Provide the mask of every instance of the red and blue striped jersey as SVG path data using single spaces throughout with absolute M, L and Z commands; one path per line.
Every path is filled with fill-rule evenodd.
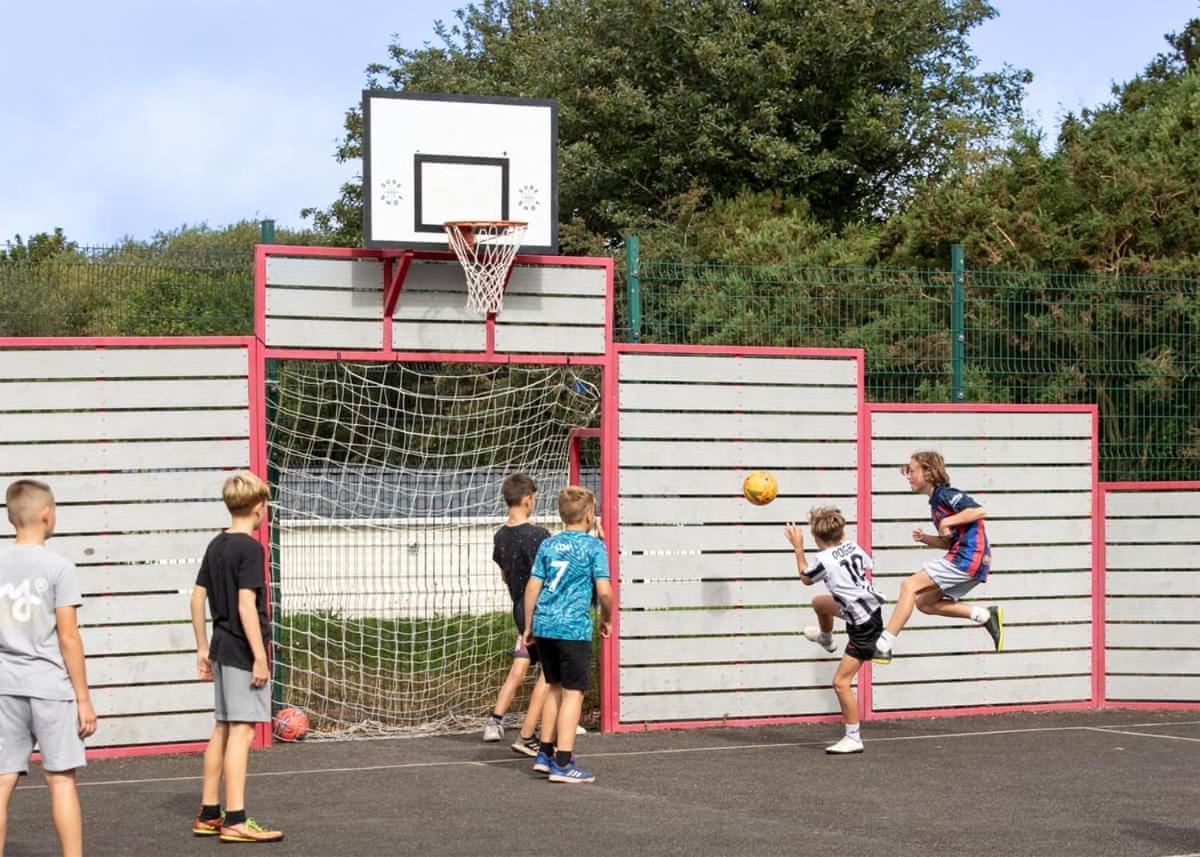
M 945 561 L 971 576 L 978 576 L 981 581 L 986 580 L 990 566 L 991 555 L 983 520 L 974 523 L 952 527 L 948 551 L 944 557 Z M 931 516 L 935 529 L 939 531 L 943 519 L 969 508 L 977 508 L 981 505 L 964 492 L 948 485 L 941 485 L 934 490 L 930 497 Z

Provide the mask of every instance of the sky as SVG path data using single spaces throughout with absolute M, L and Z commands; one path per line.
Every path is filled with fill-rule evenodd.
M 261 0 L 69 0 L 39 4 L 0 2 L 0 242 L 62 227 L 69 238 L 85 245 L 101 245 L 203 222 L 215 228 L 238 220 L 272 218 L 281 226 L 303 227 L 299 209 L 333 202 L 342 183 L 359 173 L 359 163 L 338 164 L 334 157 L 346 110 L 359 101 L 368 63 L 386 61 L 389 43 L 415 48 L 432 39 L 435 19 L 450 21 L 463 0 L 364 0 L 265 2 Z M 1166 45 L 1162 37 L 1200 14 L 1199 0 L 992 0 L 1000 15 L 973 32 L 972 45 L 985 71 L 1007 64 L 1035 73 L 1024 104 L 1051 139 L 1064 113 L 1107 101 L 1111 84 L 1132 78 Z

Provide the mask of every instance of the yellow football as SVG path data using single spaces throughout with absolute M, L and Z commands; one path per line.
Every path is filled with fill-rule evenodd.
M 778 491 L 778 485 L 774 476 L 766 471 L 754 471 L 747 475 L 743 484 L 743 493 L 747 500 L 756 505 L 766 505 L 774 500 Z

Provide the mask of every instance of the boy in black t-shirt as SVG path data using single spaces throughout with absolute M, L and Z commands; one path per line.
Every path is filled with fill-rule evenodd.
M 227 478 L 221 495 L 232 518 L 231 526 L 209 542 L 191 598 L 191 615 L 197 643 L 197 667 L 200 680 L 214 681 L 216 724 L 204 755 L 202 807 L 193 824 L 194 836 L 217 836 L 224 842 L 269 842 L 283 839 L 283 832 L 267 829 L 246 816 L 244 800 L 247 768 L 256 723 L 271 721 L 270 673 L 267 652 L 270 630 L 265 587 L 264 550 L 254 536 L 267 516 L 268 485 L 252 473 L 243 471 Z M 206 637 L 205 604 L 213 617 L 211 645 Z M 218 793 L 224 775 L 226 813 L 221 813 Z
M 500 568 L 502 577 L 513 600 L 513 615 L 517 631 L 512 667 L 499 693 L 494 712 L 483 730 L 483 741 L 500 741 L 503 737 L 502 721 L 530 667 L 538 662 L 537 646 L 526 646 L 522 636 L 525 629 L 524 595 L 534 558 L 542 541 L 550 535 L 547 530 L 529 523 L 536 501 L 537 486 L 533 479 L 524 473 L 514 473 L 505 478 L 500 488 L 508 509 L 508 522 L 495 533 L 493 559 Z M 536 731 L 542 707 L 548 688 L 543 676 L 539 676 L 531 695 L 529 706 L 517 740 L 511 746 L 514 751 L 532 757 L 536 756 L 539 748 Z

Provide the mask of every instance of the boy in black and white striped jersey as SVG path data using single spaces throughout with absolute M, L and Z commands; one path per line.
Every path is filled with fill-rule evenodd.
M 844 539 L 845 519 L 838 509 L 831 507 L 815 507 L 810 510 L 809 526 L 819 549 L 811 562 L 806 559 L 803 534 L 793 522 L 785 526 L 785 535 L 794 548 L 801 580 L 808 586 L 820 581 L 828 587 L 830 594 L 814 596 L 812 603 L 820 627 L 805 627 L 804 636 L 832 653 L 837 650 L 832 638 L 834 618 L 845 619 L 849 640 L 834 677 L 833 684 L 845 721 L 845 737 L 825 750 L 833 755 L 863 752 L 857 701 L 851 685 L 863 663 L 872 659 L 877 641 L 884 628 L 881 609 L 886 599 L 872 587 L 868 575 L 873 566 L 870 556 L 854 541 Z

